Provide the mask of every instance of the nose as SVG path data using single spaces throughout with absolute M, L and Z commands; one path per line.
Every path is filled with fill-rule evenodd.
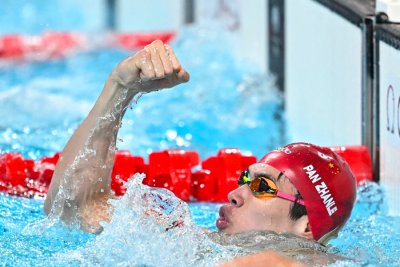
M 247 190 L 249 190 L 248 186 L 242 186 L 232 191 L 228 194 L 228 199 L 230 203 L 236 207 L 241 207 L 245 202 L 246 197 L 247 193 Z

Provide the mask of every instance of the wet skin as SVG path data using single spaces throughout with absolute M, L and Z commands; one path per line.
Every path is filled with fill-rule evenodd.
M 290 209 L 293 204 L 292 202 L 278 197 L 266 198 L 261 199 L 254 196 L 248 185 L 243 185 L 228 194 L 229 203 L 222 206 L 219 212 L 219 217 L 216 222 L 216 225 L 219 230 L 228 234 L 232 234 L 256 230 L 270 230 L 279 233 L 292 233 L 310 239 L 312 238 L 311 232 L 309 228 L 307 215 L 295 221 L 291 220 L 289 216 Z M 272 179 L 276 184 L 279 191 L 295 196 L 298 192 L 294 185 L 290 182 L 288 178 L 283 175 L 278 179 L 280 172 L 274 168 L 266 164 L 256 163 L 249 167 L 250 175 L 253 180 L 256 177 L 264 177 Z

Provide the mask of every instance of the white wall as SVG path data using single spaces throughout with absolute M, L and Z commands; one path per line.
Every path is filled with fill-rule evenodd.
M 308 0 L 286 0 L 286 24 L 285 71 L 287 119 L 288 128 L 291 141 L 306 141 L 324 145 L 338 145 L 361 144 L 361 77 L 362 57 L 361 48 L 361 30 L 357 27 L 316 2 Z
M 238 54 L 242 56 L 243 59 L 254 64 L 254 66 L 262 72 L 267 74 L 268 64 L 268 44 L 267 40 L 268 28 L 268 14 L 267 9 L 268 1 L 264 0 L 256 0 L 250 1 L 240 0 L 240 8 L 241 26 L 239 32 L 241 37 L 238 41 Z
M 220 29 L 224 29 L 228 32 L 232 34 L 234 43 L 233 46 L 236 52 L 237 57 L 253 68 L 263 73 L 267 73 L 268 60 L 267 56 L 268 48 L 267 33 L 268 35 L 267 10 L 268 0 L 210 0 L 206 1 L 202 0 L 197 0 L 195 3 L 195 22 L 201 25 L 217 25 Z
M 148 0 L 144 1 L 140 0 L 117 0 L 116 14 L 117 12 L 116 21 L 117 30 L 121 32 L 155 31 L 164 31 L 179 30 L 182 26 L 184 22 L 184 0 Z
M 400 174 L 399 170 L 400 150 L 400 108 L 399 104 L 400 98 L 400 51 L 389 46 L 383 42 L 379 42 L 379 55 L 380 59 L 379 66 L 379 75 L 380 79 L 379 84 L 380 112 L 379 110 L 380 128 L 380 180 L 382 185 L 386 188 L 389 206 L 389 213 L 392 215 L 400 215 Z M 390 91 L 388 100 L 388 90 Z

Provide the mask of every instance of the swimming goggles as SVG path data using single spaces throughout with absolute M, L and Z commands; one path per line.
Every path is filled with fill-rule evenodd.
M 249 169 L 245 169 L 241 174 L 238 181 L 238 185 L 241 186 L 247 184 L 255 197 L 264 199 L 265 198 L 269 198 L 278 197 L 304 206 L 305 205 L 304 201 L 293 196 L 279 191 L 274 181 L 269 178 L 263 177 L 258 177 L 254 179 L 251 179 Z

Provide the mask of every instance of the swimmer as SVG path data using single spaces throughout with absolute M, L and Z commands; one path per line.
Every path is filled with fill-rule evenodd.
M 219 231 L 230 235 L 253 231 L 273 231 L 277 233 L 287 233 L 324 244 L 338 233 L 349 217 L 355 200 L 355 179 L 346 162 L 329 149 L 306 143 L 294 143 L 268 153 L 257 163 L 244 170 L 238 180 L 239 187 L 228 194 L 229 203 L 222 206 L 216 224 Z M 170 88 L 189 81 L 189 74 L 181 65 L 170 46 L 158 41 L 154 41 L 143 49 L 119 63 L 110 74 L 101 93 L 89 114 L 74 133 L 66 145 L 57 164 L 44 205 L 46 214 L 58 211 L 65 223 L 73 223 L 77 220 L 83 230 L 94 233 L 101 232 L 100 221 L 110 221 L 112 214 L 108 200 L 115 197 L 110 188 L 117 136 L 124 113 L 134 99 L 145 93 Z M 294 262 L 270 252 L 256 258 L 261 259 L 266 257 L 277 262 Z M 58 195 L 68 191 L 70 196 L 67 200 Z M 255 263 L 254 258 L 250 257 L 249 262 Z

